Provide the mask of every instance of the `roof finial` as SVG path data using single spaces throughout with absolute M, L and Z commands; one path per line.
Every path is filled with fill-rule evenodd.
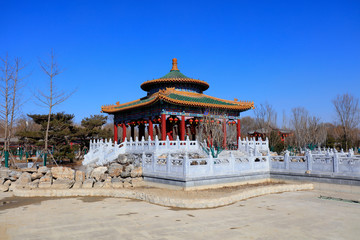
M 179 70 L 177 67 L 177 60 L 178 59 L 174 58 L 172 60 L 172 67 L 171 71 L 177 70 L 178 72 Z

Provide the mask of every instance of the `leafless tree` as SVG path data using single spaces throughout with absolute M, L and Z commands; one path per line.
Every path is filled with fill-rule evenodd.
M 12 62 L 9 58 L 7 54 L 4 58 L 1 58 L 1 78 L 0 76 L 1 84 L 0 88 L 1 102 L 1 107 L 0 114 L 2 127 L 4 130 L 4 150 L 7 151 L 9 150 L 10 141 L 13 136 L 14 132 L 13 130 L 16 119 L 17 119 L 21 103 L 19 96 L 20 96 L 20 90 L 22 87 L 22 81 L 24 78 L 22 75 L 22 71 L 25 67 L 20 58 L 15 58 Z
M 222 128 L 226 127 L 226 122 L 224 126 L 225 116 L 225 114 L 213 111 L 203 117 L 203 121 L 199 123 L 197 138 L 202 143 L 206 142 L 207 145 L 212 153 L 213 157 L 217 157 L 217 156 L 222 150 L 224 146 L 223 147 L 224 137 L 224 129 Z
M 248 116 L 244 117 L 242 117 L 241 120 L 241 129 L 242 137 L 245 137 L 248 133 L 249 132 L 253 130 L 255 130 L 256 126 L 255 119 L 252 118 Z
M 60 104 L 68 99 L 75 91 L 68 93 L 64 91 L 59 91 L 56 87 L 54 83 L 57 76 L 62 73 L 62 71 L 57 63 L 55 55 L 54 50 L 51 50 L 50 57 L 50 61 L 44 61 L 40 59 L 40 67 L 47 77 L 49 81 L 49 88 L 47 94 L 38 89 L 38 94 L 34 95 L 40 104 L 48 109 L 48 116 L 47 125 L 46 129 L 44 143 L 45 141 L 45 152 L 49 151 L 48 150 L 48 144 L 49 130 L 52 111 L 54 107 Z
M 277 127 L 277 114 L 274 108 L 269 103 L 265 103 L 257 106 L 254 111 L 256 127 L 260 129 L 265 129 L 263 130 L 270 132 L 272 128 L 273 129 Z
M 345 146 L 346 150 L 348 150 L 348 145 L 351 140 L 351 133 L 359 124 L 360 115 L 359 110 L 359 99 L 354 97 L 350 94 L 347 93 L 342 95 L 337 95 L 336 99 L 331 100 L 334 106 L 336 114 L 336 123 L 340 125 L 342 128 Z
M 326 130 L 323 123 L 321 123 L 320 118 L 314 116 L 310 116 L 308 111 L 302 107 L 292 108 L 292 113 L 291 124 L 294 131 L 293 142 L 298 148 L 305 147 L 309 144 L 320 145 L 326 141 Z

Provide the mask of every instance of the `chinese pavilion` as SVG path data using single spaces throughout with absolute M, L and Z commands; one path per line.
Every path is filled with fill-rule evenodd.
M 114 105 L 110 105 L 102 106 L 102 112 L 114 115 L 114 141 L 118 141 L 118 127 L 122 128 L 122 141 L 126 140 L 128 128 L 132 139 L 135 139 L 135 127 L 138 127 L 138 138 L 141 139 L 145 136 L 145 129 L 147 129 L 148 136 L 153 140 L 156 134 L 159 139 L 165 140 L 167 135 L 171 141 L 178 136 L 183 141 L 187 135 L 190 139 L 195 140 L 199 124 L 204 121 L 204 116 L 209 116 L 212 121 L 216 121 L 223 124 L 224 135 L 226 136 L 226 124 L 236 125 L 237 133 L 237 140 L 240 136 L 240 113 L 247 110 L 254 108 L 254 103 L 252 102 L 234 100 L 234 101 L 225 100 L 206 95 L 203 92 L 209 88 L 209 84 L 204 81 L 190 78 L 181 73 L 177 66 L 177 58 L 172 59 L 172 68 L 169 73 L 158 79 L 146 81 L 140 85 L 142 89 L 147 92 L 146 96 L 131 102 L 121 104 L 118 102 Z

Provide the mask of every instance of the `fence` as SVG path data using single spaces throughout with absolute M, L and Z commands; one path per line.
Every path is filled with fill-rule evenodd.
M 189 179 L 237 175 L 249 172 L 258 172 L 269 171 L 269 156 L 264 156 L 258 157 L 254 156 L 234 157 L 231 153 L 229 157 L 215 158 L 210 157 L 206 158 L 189 158 L 188 154 L 171 156 L 173 154 L 169 154 L 166 156 L 159 156 L 148 154 L 149 155 L 143 154 L 142 160 L 142 164 L 144 175 L 149 175 L 172 179 L 175 178 L 183 180 Z

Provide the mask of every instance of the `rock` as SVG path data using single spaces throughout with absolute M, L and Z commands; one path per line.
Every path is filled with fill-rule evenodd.
M 31 177 L 30 173 L 26 172 L 23 172 L 20 176 L 16 182 L 16 185 L 19 186 L 24 186 L 31 182 Z
M 126 155 L 122 154 L 120 156 L 119 154 L 117 161 L 122 164 L 126 164 L 128 161 L 128 159 Z
M 85 178 L 88 179 L 91 177 L 91 174 L 94 168 L 95 167 L 93 167 L 89 165 L 87 165 L 85 171 Z
M 22 172 L 26 172 L 30 173 L 37 172 L 37 169 L 35 168 L 26 168 L 22 169 Z
M 2 184 L 9 187 L 12 183 L 12 181 L 11 180 L 7 180 Z
M 121 178 L 113 178 L 111 179 L 112 185 L 112 187 L 115 188 L 123 188 L 123 182 Z
M 38 188 L 39 182 L 41 180 L 37 179 L 29 183 L 28 184 L 29 189 L 33 189 Z
M 87 189 L 88 189 L 92 188 L 94 183 L 94 179 L 86 179 L 83 183 L 82 188 Z
M 132 181 L 131 177 L 128 177 L 124 179 L 123 178 L 123 182 L 126 182 L 131 183 L 131 179 Z
M 22 172 L 18 171 L 11 171 L 10 173 L 10 177 L 13 177 L 17 179 L 21 176 Z
M 102 188 L 104 186 L 104 182 L 96 182 L 93 187 L 94 188 Z
M 105 180 L 106 178 L 105 174 L 108 170 L 107 167 L 98 167 L 94 169 L 93 170 L 91 174 L 91 178 L 97 179 L 95 180 L 98 181 Z
M 31 179 L 32 181 L 36 179 L 41 179 L 39 178 L 43 177 L 43 174 L 38 172 L 35 172 L 31 174 Z
M 78 182 L 84 182 L 85 180 L 85 172 L 78 170 L 77 172 L 76 170 L 75 177 L 75 181 Z
M 4 185 L 0 185 L 0 192 L 5 192 L 9 190 L 9 186 Z
M 112 187 L 117 189 L 125 187 L 124 186 L 124 185 L 122 181 L 120 182 L 112 182 Z
M 48 171 L 44 176 L 40 178 L 40 183 L 45 182 L 49 182 L 51 186 L 52 182 L 52 175 L 51 171 Z
M 126 178 L 131 176 L 131 173 L 132 167 L 128 167 L 133 165 L 128 165 L 130 166 L 126 166 L 124 170 L 125 171 L 122 171 L 120 175 L 122 178 Z
M 46 188 L 50 188 L 51 186 L 51 182 L 41 182 L 41 178 L 38 186 L 38 188 L 43 188 L 41 189 Z
M 133 178 L 132 181 L 132 186 L 135 187 L 140 187 L 144 186 L 144 182 L 142 178 L 138 177 L 139 178 Z
M 305 174 L 310 174 L 311 172 L 312 171 L 309 170 L 305 171 Z
M 127 165 L 125 168 L 125 171 L 128 172 L 130 172 L 135 168 L 134 165 L 130 164 L 131 165 Z
M 56 179 L 51 186 L 51 188 L 56 189 L 68 189 L 72 187 L 74 185 L 75 181 L 74 180 L 63 178 L 65 179 Z
M 108 171 L 110 176 L 112 177 L 116 177 L 120 176 L 120 175 L 123 170 L 123 166 L 121 164 L 117 163 L 112 163 L 109 167 Z
M 123 186 L 125 187 L 123 188 L 131 188 L 132 187 L 131 183 L 127 182 L 124 182 Z
M 132 173 L 130 174 L 132 178 L 139 177 L 143 176 L 142 175 L 142 167 L 139 167 L 134 169 L 130 172 Z
M 45 166 L 42 166 L 41 168 L 40 166 L 37 172 L 39 173 L 46 174 L 48 172 L 49 168 Z
M 65 179 L 74 180 L 75 175 L 75 171 L 72 169 L 68 167 L 53 167 L 51 170 L 51 171 L 53 178 L 60 179 Z
M 0 176 L 0 185 L 1 185 L 7 180 L 5 178 L 1 178 Z
M 82 182 L 80 181 L 76 181 L 73 186 L 72 189 L 78 189 L 82 187 Z
M 112 179 L 109 175 L 106 180 L 104 182 L 103 188 L 112 188 Z
M 12 172 L 7 168 L 2 167 L 1 169 L 0 167 L 0 178 L 4 178 L 4 179 L 9 177 L 10 176 L 10 172 Z

